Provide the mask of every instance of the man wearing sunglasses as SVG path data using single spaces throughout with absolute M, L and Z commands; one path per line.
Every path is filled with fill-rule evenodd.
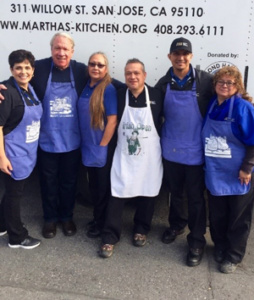
M 204 192 L 205 187 L 204 182 L 203 165 L 204 161 L 201 136 L 202 121 L 212 94 L 212 76 L 206 72 L 193 68 L 190 63 L 193 56 L 191 42 L 184 38 L 177 38 L 172 42 L 168 56 L 172 66 L 156 85 L 164 94 L 164 115 L 165 121 L 163 125 L 161 139 L 162 151 L 162 155 L 164 159 L 164 173 L 171 192 L 170 203 L 170 210 L 168 220 L 171 226 L 166 229 L 162 237 L 162 241 L 167 244 L 173 242 L 179 234 L 183 233 L 185 226 L 188 224 L 190 231 L 187 237 L 189 248 L 187 259 L 187 266 L 196 266 L 201 262 L 205 244 L 206 218 Z M 186 209 L 186 202 L 184 198 L 184 191 L 187 193 L 188 209 Z

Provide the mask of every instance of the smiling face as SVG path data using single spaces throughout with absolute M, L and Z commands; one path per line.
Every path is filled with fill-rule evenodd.
M 237 88 L 235 84 L 235 79 L 233 76 L 227 75 L 226 74 L 224 75 L 218 79 L 215 85 L 215 89 L 218 99 L 219 104 L 220 104 L 224 101 L 232 96 L 238 92 Z
M 101 54 L 95 54 L 89 58 L 88 69 L 89 75 L 91 79 L 91 83 L 94 84 L 104 78 L 108 71 L 107 61 L 106 61 L 104 56 Z
M 19 63 L 15 63 L 11 69 L 11 72 L 16 81 L 19 86 L 27 90 L 29 81 L 31 80 L 34 73 L 34 68 L 33 68 L 28 60 L 24 60 L 24 61 Z
M 174 72 L 177 76 L 177 73 L 185 73 L 187 74 L 190 68 L 190 63 L 193 56 L 193 54 L 185 50 L 178 50 L 169 54 L 168 53 L 168 58 L 169 58 L 172 64 Z
M 61 36 L 56 36 L 52 44 L 51 51 L 53 61 L 55 66 L 58 68 L 62 70 L 66 69 L 69 65 L 74 52 L 73 46 L 71 42 L 67 37 Z
M 125 80 L 126 84 L 131 92 L 135 95 L 136 94 L 138 94 L 142 92 L 144 88 L 146 77 L 146 73 L 143 68 L 143 66 L 139 63 L 130 63 L 126 65 L 125 70 Z

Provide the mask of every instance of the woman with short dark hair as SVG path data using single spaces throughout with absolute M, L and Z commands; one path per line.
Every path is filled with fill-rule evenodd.
M 5 187 L 5 192 L 1 201 L 0 210 L 1 219 L 0 220 L 0 235 L 4 235 L 7 231 L 9 238 L 9 248 L 17 248 L 32 249 L 40 245 L 40 240 L 30 237 L 27 230 L 22 223 L 20 213 L 20 202 L 22 197 L 25 184 L 35 166 L 37 158 L 37 150 L 40 127 L 40 121 L 42 113 L 42 109 L 41 104 L 29 83 L 33 76 L 35 58 L 31 52 L 24 50 L 15 50 L 9 56 L 9 63 L 12 77 L 4 82 L 7 89 L 2 91 L 5 100 L 0 103 L 0 169 L 3 176 Z

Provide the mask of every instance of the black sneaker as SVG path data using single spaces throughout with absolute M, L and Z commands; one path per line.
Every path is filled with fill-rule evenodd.
M 18 244 L 12 244 L 10 243 L 7 245 L 11 248 L 15 248 L 13 249 L 18 248 L 29 249 L 33 249 L 40 245 L 40 243 L 41 241 L 37 239 L 33 238 L 29 236 L 25 239 L 25 240 Z
M 204 251 L 203 248 L 190 248 L 188 253 L 187 256 L 187 265 L 191 267 L 192 267 L 196 266 L 200 264 L 203 256 Z
M 0 236 L 5 236 L 3 235 L 7 234 L 7 231 L 0 231 Z
M 225 255 L 226 255 L 225 250 L 219 249 L 220 248 L 215 248 L 214 251 L 214 260 L 218 263 L 222 263 L 224 261 Z
M 180 234 L 184 233 L 184 229 L 176 230 L 171 228 L 167 228 L 164 232 L 162 237 L 162 241 L 163 243 L 168 244 L 174 242 L 174 241 L 178 235 L 182 235 Z
M 96 238 L 100 236 L 101 234 L 101 229 L 96 223 L 95 225 L 90 227 L 87 232 L 87 236 L 90 238 Z
M 96 225 L 96 221 L 94 220 L 89 221 L 86 225 L 86 229 L 89 230 L 90 228 L 95 226 Z

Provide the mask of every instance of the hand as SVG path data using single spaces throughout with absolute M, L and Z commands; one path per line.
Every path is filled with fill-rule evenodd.
M 11 172 L 13 169 L 11 164 L 7 157 L 6 156 L 2 158 L 0 158 L 0 170 L 5 173 L 9 175 L 11 175 Z
M 7 89 L 5 85 L 1 84 L 0 85 L 0 90 L 3 90 L 1 89 L 6 90 Z M 4 98 L 2 94 L 1 93 L 0 91 L 0 104 L 2 99 L 3 101 L 4 99 Z
M 239 179 L 241 183 L 241 185 L 246 184 L 246 185 L 250 182 L 251 178 L 251 173 L 249 174 L 241 170 L 240 169 L 239 174 L 238 180 Z

